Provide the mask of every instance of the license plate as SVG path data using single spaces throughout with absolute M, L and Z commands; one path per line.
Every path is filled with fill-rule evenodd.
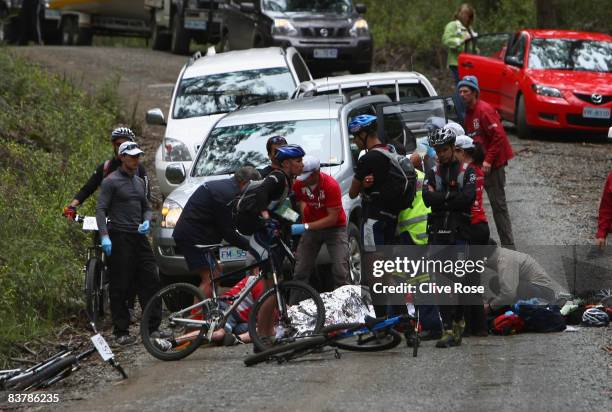
M 45 9 L 45 19 L 52 20 L 59 20 L 61 16 L 61 14 L 60 10 L 50 9 Z
M 97 334 L 93 336 L 92 335 L 91 340 L 95 347 L 98 352 L 104 361 L 107 361 L 115 356 L 106 341 L 100 334 Z
M 609 119 L 610 117 L 611 110 L 608 108 L 584 107 L 583 112 L 583 117 L 585 118 L 604 119 Z
M 221 247 L 219 253 L 221 262 L 227 262 L 245 260 L 247 255 L 247 252 L 239 248 L 231 246 L 226 247 Z
M 184 26 L 186 29 L 197 30 L 206 30 L 207 28 L 207 24 L 208 22 L 204 20 L 194 20 L 186 19 L 184 22 Z
M 336 59 L 338 56 L 338 49 L 314 49 L 314 58 L 329 59 Z

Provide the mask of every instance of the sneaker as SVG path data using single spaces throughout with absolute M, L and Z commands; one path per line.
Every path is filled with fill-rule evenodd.
M 172 337 L 172 333 L 167 331 L 164 331 L 156 330 L 150 333 L 150 338 L 152 339 L 156 339 L 160 338 L 163 339 L 168 339 Z
M 438 340 L 436 344 L 436 348 L 447 348 L 451 346 L 456 346 L 455 342 L 455 338 L 452 330 L 445 330 L 442 335 L 442 337 Z
M 223 346 L 233 346 L 239 343 L 238 339 L 237 338 L 234 334 L 230 333 L 226 333 L 223 338 Z
M 121 335 L 116 337 L 116 343 L 121 346 L 125 346 L 133 344 L 136 342 L 136 337 L 129 335 Z
M 454 338 L 455 341 L 453 346 L 457 346 L 461 345 L 462 335 L 465 329 L 465 323 L 464 319 L 459 321 L 453 321 L 452 326 L 453 330 L 452 331 Z
M 156 338 L 154 339 L 153 340 L 153 345 L 158 349 L 163 352 L 167 352 L 168 351 L 172 348 L 172 344 L 168 341 L 164 339 Z

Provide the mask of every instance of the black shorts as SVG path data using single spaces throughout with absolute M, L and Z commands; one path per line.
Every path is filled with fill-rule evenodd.
M 210 267 L 210 263 L 207 259 L 207 252 L 202 249 L 196 247 L 192 244 L 177 241 L 176 244 L 182 253 L 185 258 L 189 271 L 194 272 L 198 272 L 203 269 Z M 213 244 L 216 242 L 211 242 L 209 243 Z

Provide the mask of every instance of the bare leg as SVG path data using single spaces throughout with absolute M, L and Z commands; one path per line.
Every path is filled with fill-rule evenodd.
M 277 301 L 276 296 L 274 296 L 266 300 L 262 306 L 259 312 L 259 316 L 257 320 L 257 328 L 261 336 L 273 336 L 275 332 L 273 322 L 273 314 L 275 309 L 277 305 Z M 273 287 L 273 279 L 264 278 L 266 289 L 267 290 Z

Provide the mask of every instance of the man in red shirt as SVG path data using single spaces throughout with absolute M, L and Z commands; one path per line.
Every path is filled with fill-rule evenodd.
M 507 205 L 505 191 L 505 167 L 510 159 L 514 156 L 510 143 L 502 125 L 500 117 L 493 107 L 479 98 L 479 92 L 478 79 L 474 76 L 465 76 L 457 85 L 460 96 L 466 107 L 466 111 L 464 127 L 467 134 L 473 137 L 474 141 L 480 143 L 485 151 L 485 159 L 481 166 L 485 176 L 485 189 L 489 198 L 493 212 L 493 216 L 501 243 L 505 248 L 515 249 L 511 222 Z
M 296 180 L 292 187 L 300 206 L 303 224 L 292 225 L 292 234 L 301 234 L 301 238 L 297 248 L 294 278 L 308 283 L 310 276 L 314 269 L 316 258 L 322 245 L 326 245 L 332 262 L 331 266 L 334 283 L 334 288 L 346 285 L 349 273 L 349 251 L 346 215 L 342 206 L 340 186 L 334 178 L 320 171 L 320 161 L 312 156 L 304 156 L 303 161 L 304 167 L 303 172 Z
M 612 232 L 612 173 L 611 171 L 606 180 L 600 204 L 599 212 L 598 227 L 596 238 L 596 245 L 601 249 L 605 248 L 606 242 L 607 234 Z

